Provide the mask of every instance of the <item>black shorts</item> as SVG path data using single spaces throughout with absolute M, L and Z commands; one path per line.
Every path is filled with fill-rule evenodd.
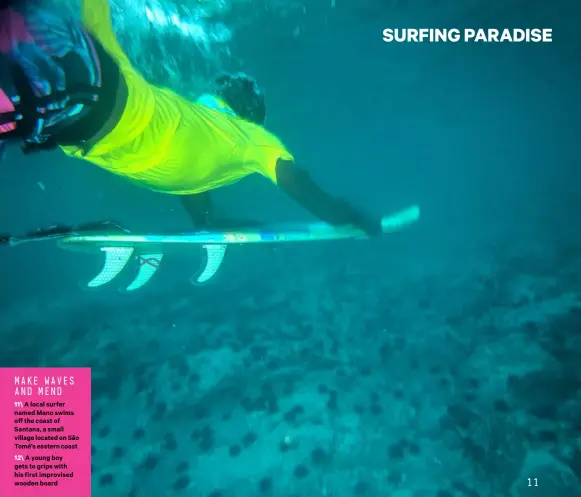
M 0 8 L 0 140 L 16 139 L 24 142 L 25 149 L 44 149 L 56 146 L 77 144 L 93 136 L 108 118 L 114 104 L 119 74 L 118 68 L 96 40 L 76 21 L 49 10 L 36 8 L 24 4 L 20 7 Z

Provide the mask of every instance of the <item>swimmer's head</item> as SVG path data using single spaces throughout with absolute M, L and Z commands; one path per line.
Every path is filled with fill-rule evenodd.
M 218 77 L 215 81 L 212 89 L 212 93 L 223 100 L 239 117 L 256 124 L 263 125 L 265 121 L 266 110 L 265 105 L 264 96 L 257 83 L 254 79 L 245 73 L 240 72 L 233 74 L 225 74 Z

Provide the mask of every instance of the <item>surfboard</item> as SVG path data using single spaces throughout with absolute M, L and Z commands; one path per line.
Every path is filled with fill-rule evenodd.
M 35 241 L 54 240 L 60 248 L 73 251 L 78 251 L 104 255 L 104 262 L 101 271 L 86 286 L 90 288 L 98 288 L 112 282 L 129 266 L 137 267 L 135 277 L 124 290 L 129 293 L 139 289 L 149 282 L 161 266 L 165 255 L 186 250 L 189 254 L 193 245 L 201 246 L 205 253 L 205 261 L 200 272 L 189 280 L 194 284 L 204 284 L 215 276 L 224 260 L 229 245 L 293 243 L 367 238 L 365 233 L 353 227 L 335 227 L 322 222 L 316 223 L 300 223 L 268 226 L 253 230 L 216 232 L 204 231 L 188 233 L 148 234 L 134 234 L 114 224 L 109 223 L 97 226 L 86 225 L 74 230 L 56 227 L 19 238 L 10 238 L 8 244 L 13 245 Z M 421 216 L 419 206 L 415 205 L 382 217 L 382 233 L 387 234 L 397 232 L 417 222 Z

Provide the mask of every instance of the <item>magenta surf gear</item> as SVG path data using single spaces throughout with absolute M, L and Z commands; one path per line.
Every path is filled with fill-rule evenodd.
M 41 146 L 72 126 L 89 112 L 91 108 L 99 99 L 102 83 L 102 73 L 96 46 L 92 39 L 78 22 L 47 9 L 36 8 L 31 4 L 16 7 L 0 8 L 0 140 L 18 138 L 30 147 Z

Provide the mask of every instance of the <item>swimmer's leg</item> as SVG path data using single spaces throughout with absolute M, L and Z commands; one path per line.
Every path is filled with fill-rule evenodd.
M 213 216 L 213 205 L 211 196 L 209 192 L 204 192 L 193 195 L 180 195 L 181 202 L 191 220 L 196 228 L 201 229 L 208 229 Z
M 217 217 L 215 211 L 210 192 L 204 192 L 192 195 L 180 195 L 180 199 L 182 204 L 193 223 L 196 229 L 223 231 L 224 230 L 254 229 L 259 228 L 264 223 L 246 219 Z

